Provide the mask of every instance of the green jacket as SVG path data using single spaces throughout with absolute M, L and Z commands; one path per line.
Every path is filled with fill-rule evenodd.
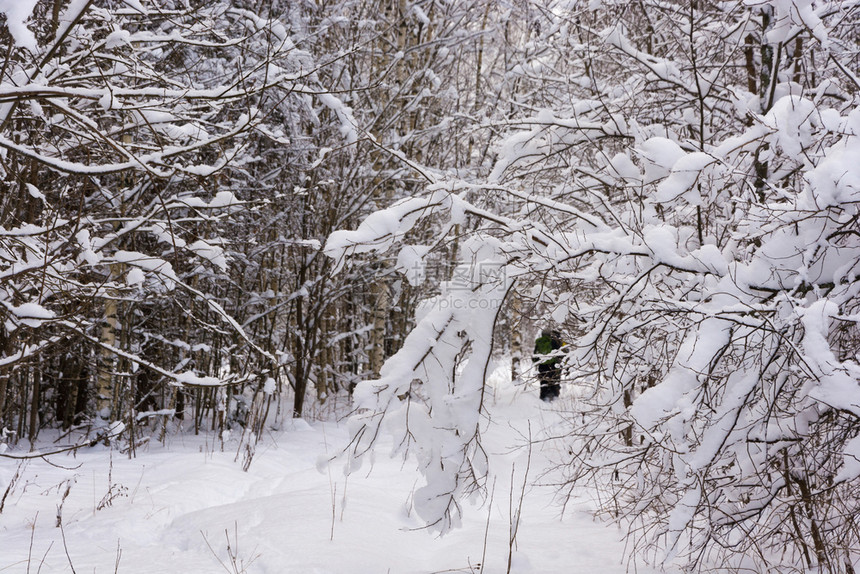
M 539 361 L 541 355 L 548 355 L 560 348 L 561 344 L 559 340 L 549 336 L 541 336 L 536 340 L 534 352 L 535 356 L 534 361 Z M 539 363 L 541 365 L 555 365 L 560 362 L 560 357 L 552 357 L 544 360 Z

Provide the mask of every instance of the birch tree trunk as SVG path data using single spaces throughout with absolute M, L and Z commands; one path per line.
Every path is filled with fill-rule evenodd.
M 522 355 L 521 310 L 521 300 L 515 289 L 511 293 L 511 301 L 509 315 L 510 341 L 511 363 L 511 380 L 515 382 L 519 380 L 521 375 L 520 371 Z
M 379 279 L 372 286 L 373 308 L 372 315 L 371 348 L 369 354 L 370 369 L 373 377 L 379 377 L 381 367 L 385 358 L 385 348 L 386 320 L 390 304 L 390 298 L 387 284 L 384 279 Z
M 99 340 L 103 346 L 99 352 L 99 361 L 96 382 L 96 405 L 97 415 L 104 420 L 111 420 L 113 414 L 114 396 L 114 385 L 115 355 L 107 347 L 116 347 L 117 335 L 117 324 L 118 302 L 112 297 L 105 298 L 104 317 Z M 115 273 L 111 273 L 112 280 Z

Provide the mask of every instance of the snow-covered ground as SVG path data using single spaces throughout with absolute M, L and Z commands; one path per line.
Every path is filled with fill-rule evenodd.
M 556 407 L 537 400 L 535 388 L 517 387 L 496 376 L 483 442 L 491 458 L 490 501 L 464 504 L 462 527 L 440 538 L 424 528 L 409 507 L 410 493 L 421 483 L 413 461 L 387 457 L 390 447 L 381 443 L 373 460 L 347 478 L 337 462 L 327 467 L 318 463 L 344 446 L 347 436 L 344 423 L 293 421 L 289 428 L 263 436 L 248 472 L 236 460 L 235 444 L 228 442 L 223 451 L 213 436 L 174 435 L 163 445 L 153 442 L 132 459 L 101 446 L 26 463 L 12 489 L 8 487 L 20 464 L 0 458 L 0 495 L 9 490 L 0 519 L 0 573 L 148 573 L 177 572 L 185 574 L 222 572 L 326 574 L 374 574 L 478 572 L 499 573 L 509 572 L 607 574 L 627 572 L 619 528 L 592 520 L 586 494 L 562 512 L 548 473 L 560 445 L 550 440 L 535 440 L 530 463 L 526 436 L 542 439 L 560 422 Z M 516 513 L 524 480 L 525 495 L 513 552 L 509 552 L 511 516 Z M 57 508 L 61 507 L 63 528 L 57 528 Z

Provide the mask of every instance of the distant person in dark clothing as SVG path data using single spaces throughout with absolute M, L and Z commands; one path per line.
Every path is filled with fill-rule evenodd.
M 533 361 L 538 363 L 538 376 L 540 384 L 540 400 L 551 402 L 560 395 L 561 365 L 561 358 L 557 356 L 546 357 L 562 347 L 561 335 L 558 331 L 543 330 L 540 337 L 536 339 Z

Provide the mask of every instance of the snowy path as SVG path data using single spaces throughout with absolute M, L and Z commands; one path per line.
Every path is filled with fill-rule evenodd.
M 315 466 L 321 453 L 333 453 L 347 438 L 343 426 L 297 421 L 292 428 L 264 438 L 247 474 L 234 460 L 235 451 L 213 452 L 212 437 L 174 437 L 165 448 L 155 444 L 132 461 L 115 453 L 109 482 L 110 454 L 101 448 L 50 459 L 67 470 L 36 460 L 27 464 L 0 514 L 0 573 L 71 572 L 69 560 L 77 573 L 200 573 L 225 572 L 217 558 L 227 562 L 227 543 L 247 573 L 316 574 L 480 572 L 478 565 L 483 559 L 485 574 L 508 571 L 511 466 L 514 470 L 514 506 L 518 500 L 529 449 L 511 449 L 531 433 L 534 438 L 560 420 L 557 414 L 528 391 L 497 383 L 484 439 L 495 474 L 493 505 L 464 505 L 463 527 L 441 538 L 429 533 L 408 510 L 408 500 L 419 479 L 412 462 L 388 458 L 385 446 L 379 449 L 374 462 L 346 479 L 337 465 L 322 473 Z M 622 574 L 620 530 L 591 520 L 585 504 L 568 509 L 562 520 L 552 486 L 540 486 L 542 472 L 553 458 L 553 442 L 542 442 L 534 446 L 511 573 Z M 18 464 L 13 461 L 0 458 L 0 496 L 6 490 Z M 61 530 L 55 527 L 57 508 L 69 483 L 72 487 L 63 505 L 64 534 L 70 558 L 65 555 Z M 97 510 L 112 483 L 117 494 L 110 506 Z

